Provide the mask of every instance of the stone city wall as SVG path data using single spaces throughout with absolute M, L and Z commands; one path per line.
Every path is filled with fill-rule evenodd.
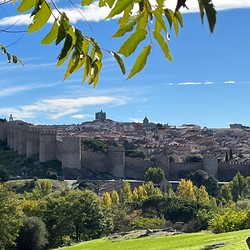
M 97 172 L 108 172 L 111 170 L 110 161 L 109 157 L 107 153 L 95 152 L 88 151 L 86 150 L 81 150 L 81 168 L 84 168 L 93 170 Z
M 204 156 L 203 162 L 199 163 L 173 163 L 169 164 L 167 152 L 156 156 L 154 161 L 125 157 L 125 153 L 123 148 L 109 147 L 108 153 L 92 152 L 81 149 L 81 138 L 69 136 L 64 136 L 59 140 L 56 129 L 50 126 L 37 126 L 24 123 L 20 121 L 15 122 L 0 122 L 0 140 L 7 140 L 7 145 L 12 149 L 18 152 L 19 155 L 24 155 L 28 157 L 39 154 L 39 160 L 43 162 L 56 159 L 62 161 L 62 168 L 76 169 L 80 171 L 86 169 L 102 173 L 108 173 L 118 178 L 144 179 L 144 174 L 149 167 L 161 167 L 164 169 L 167 179 L 172 180 L 178 180 L 183 174 L 196 171 L 201 169 L 218 178 L 219 181 L 229 181 L 239 172 L 245 176 L 250 176 L 250 164 L 224 163 L 218 163 L 216 158 Z
M 126 157 L 125 162 L 125 174 L 126 178 L 137 179 L 142 180 L 144 179 L 144 175 L 148 168 L 153 167 L 155 166 L 154 162 L 153 162 L 149 160 L 145 160 L 141 158 L 134 158 Z
M 217 176 L 219 181 L 229 181 L 238 173 L 236 172 L 240 172 L 241 175 L 246 176 L 244 177 L 250 176 L 250 165 L 249 163 L 243 164 L 245 163 L 235 163 L 226 162 L 222 163 L 219 163 L 218 172 Z
M 29 156 L 37 155 L 39 152 L 40 134 L 40 128 L 33 126 L 28 126 L 26 134 L 26 157 L 31 157 Z
M 39 152 L 39 161 L 42 162 L 46 162 L 52 160 L 56 160 L 56 137 L 57 133 L 56 129 L 52 129 L 46 130 L 48 129 L 43 129 L 40 131 Z
M 187 173 L 198 171 L 196 170 L 202 169 L 202 163 L 172 163 L 170 164 L 169 173 L 169 180 L 178 180 L 182 177 L 185 177 Z
M 69 167 L 67 168 L 81 169 L 81 155 L 82 157 L 81 150 L 81 138 L 77 137 L 68 136 L 64 136 L 62 139 L 62 155 L 61 160 L 62 164 L 62 168 L 64 168 Z

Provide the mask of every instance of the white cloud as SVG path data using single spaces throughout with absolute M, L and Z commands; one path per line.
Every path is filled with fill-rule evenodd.
M 212 0 L 213 3 L 217 11 L 227 10 L 232 9 L 246 8 L 250 8 L 250 1 L 248 0 Z M 189 9 L 183 8 L 181 8 L 181 12 L 186 13 L 200 12 L 199 11 L 198 1 L 188 0 L 185 2 Z M 176 4 L 176 1 L 167 1 L 167 7 L 174 9 Z
M 91 96 L 93 97 L 69 98 L 62 98 L 46 99 L 35 102 L 34 104 L 19 106 L 19 108 L 0 108 L 0 114 L 3 114 L 8 117 L 11 113 L 17 119 L 22 119 L 33 118 L 43 116 L 49 119 L 55 120 L 65 116 L 72 115 L 76 113 L 80 113 L 82 110 L 88 106 L 102 105 L 106 104 L 107 105 L 121 105 L 126 103 L 126 101 L 119 98 L 107 96 Z M 76 118 L 78 117 L 73 117 Z
M 199 82 L 180 82 L 182 83 L 178 83 L 178 85 L 200 85 L 203 83 Z
M 237 83 L 233 80 L 227 80 L 229 81 L 224 81 L 225 84 L 233 84 Z
M 0 92 L 0 98 L 8 96 L 11 96 L 17 94 L 21 92 L 23 92 L 35 89 L 44 88 L 49 88 L 58 84 L 59 83 L 54 83 L 50 84 L 33 84 L 18 86 L 9 87 L 5 88 L 2 88 Z
M 108 7 L 98 8 L 98 3 L 97 1 L 90 5 L 84 8 L 81 6 L 77 6 L 78 10 L 75 8 L 63 8 L 59 11 L 64 11 L 70 19 L 71 23 L 75 23 L 79 21 L 92 21 L 97 22 L 105 19 L 109 12 L 110 11 Z M 213 4 L 215 5 L 217 11 L 224 10 L 244 8 L 250 8 L 250 0 L 213 0 Z M 30 14 L 20 14 L 22 15 L 11 16 L 0 19 L 0 26 L 8 26 L 13 24 L 18 21 L 17 25 L 29 25 L 31 22 Z M 199 11 L 198 2 L 191 0 L 187 0 L 186 3 L 189 9 L 182 8 L 181 11 L 183 13 L 193 13 Z M 166 7 L 174 9 L 177 1 L 166 1 Z M 55 11 L 52 13 L 56 16 L 59 14 Z M 53 19 L 52 17 L 49 21 L 52 23 Z M 118 18 L 117 16 L 114 18 Z
M 85 119 L 91 117 L 92 119 L 93 115 L 87 114 L 75 114 L 77 115 L 72 115 L 71 118 L 76 119 Z
M 191 82 L 182 82 L 177 84 L 180 85 L 208 85 L 213 84 L 215 83 L 211 81 L 199 82 L 195 82 L 189 81 Z
M 138 118 L 128 118 L 129 121 L 137 123 L 142 123 L 142 119 Z

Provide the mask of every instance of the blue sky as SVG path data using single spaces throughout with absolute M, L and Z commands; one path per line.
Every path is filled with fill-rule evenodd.
M 180 125 L 186 123 L 192 123 L 209 127 L 228 127 L 230 123 L 241 123 L 245 125 L 250 125 L 249 109 L 250 105 L 250 33 L 249 29 L 250 17 L 250 0 L 213 0 L 218 12 L 214 34 L 209 34 L 206 18 L 203 26 L 201 23 L 196 1 L 187 0 L 188 11 L 182 8 L 184 23 L 184 28 L 180 30 L 179 37 L 175 37 L 173 30 L 170 30 L 171 38 L 169 45 L 174 62 L 167 61 L 158 47 L 155 43 L 145 69 L 130 80 L 126 80 L 127 75 L 123 76 L 117 64 L 109 54 L 104 54 L 104 67 L 98 84 L 96 88 L 86 83 L 82 84 L 82 70 L 63 81 L 66 65 L 56 68 L 56 59 L 60 51 L 60 46 L 44 46 L 39 43 L 49 29 L 49 26 L 34 34 L 25 34 L 20 41 L 9 47 L 9 51 L 21 58 L 25 66 L 8 64 L 3 54 L 0 58 L 0 117 L 7 118 L 13 113 L 14 119 L 19 119 L 36 124 L 70 124 L 93 120 L 95 112 L 102 110 L 106 112 L 108 118 L 118 121 L 142 121 L 145 115 L 153 122 L 167 123 L 173 125 Z M 57 1 L 59 6 L 63 7 L 75 25 L 88 34 L 96 38 L 101 47 L 118 51 L 122 41 L 118 39 L 111 39 L 112 34 L 117 30 L 117 20 L 107 21 L 100 21 L 107 15 L 108 10 L 98 11 L 95 5 L 87 10 L 82 10 L 88 24 L 82 21 L 82 17 L 71 7 L 67 5 L 68 1 Z M 5 28 L 19 20 L 12 30 L 25 30 L 29 21 L 28 15 L 18 16 L 11 3 L 0 8 L 0 30 Z M 22 34 L 8 34 L 1 32 L 0 43 L 8 45 L 20 38 Z M 129 72 L 137 55 L 123 59 Z M 175 5 L 176 1 L 172 0 L 171 4 Z

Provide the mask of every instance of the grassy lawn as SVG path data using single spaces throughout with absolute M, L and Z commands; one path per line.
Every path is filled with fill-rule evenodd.
M 223 242 L 226 244 L 218 249 L 233 250 L 247 250 L 246 238 L 250 237 L 250 230 L 244 230 L 240 231 L 220 234 L 214 234 L 206 232 L 195 233 L 189 234 L 185 234 L 172 236 L 154 237 L 145 237 L 137 239 L 124 240 L 118 241 L 112 241 L 105 238 L 100 239 L 86 242 L 82 243 L 69 247 L 60 248 L 58 249 L 79 250 L 140 250 L 183 250 L 181 249 L 190 250 L 202 250 L 206 246 L 218 242 Z

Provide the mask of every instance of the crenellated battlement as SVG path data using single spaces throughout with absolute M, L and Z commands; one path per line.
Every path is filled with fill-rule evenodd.
M 48 129 L 41 128 L 40 133 L 42 134 L 53 135 L 57 134 L 57 129 L 52 129 L 54 128 Z
M 27 126 L 27 131 L 30 132 L 40 132 L 41 128 L 40 126 L 30 125 Z

